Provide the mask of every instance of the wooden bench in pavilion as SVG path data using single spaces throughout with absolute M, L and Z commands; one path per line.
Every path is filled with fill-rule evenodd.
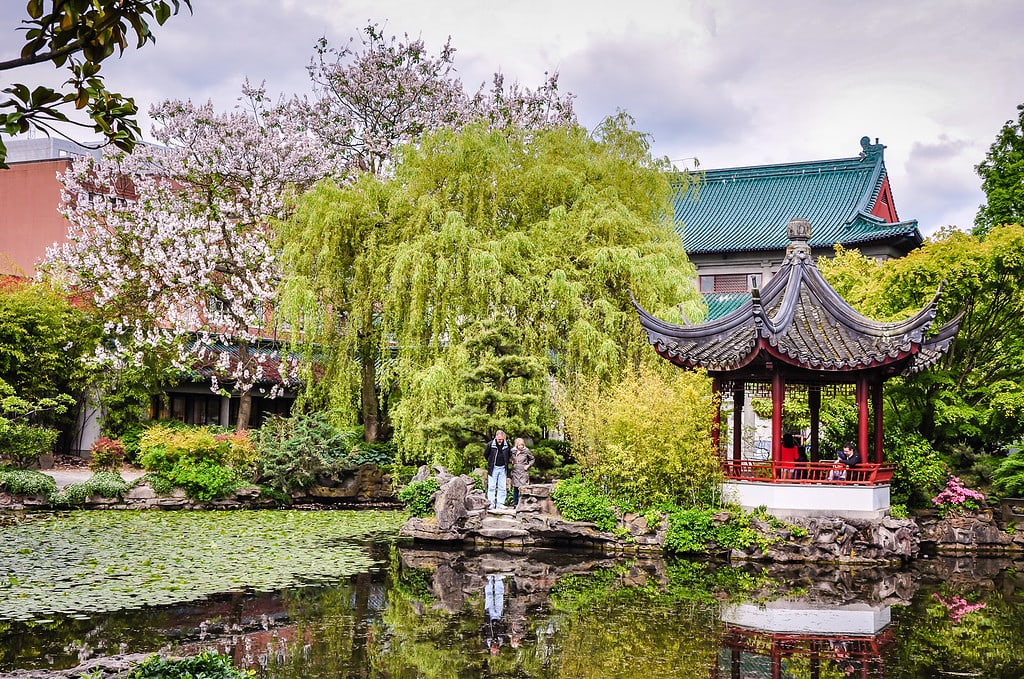
M 889 377 L 915 374 L 936 364 L 950 347 L 959 329 L 961 315 L 929 334 L 935 319 L 941 288 L 923 309 L 904 321 L 882 323 L 868 318 L 855 311 L 821 276 L 808 245 L 812 227 L 806 219 L 792 219 L 786 227 L 790 243 L 779 271 L 760 289 L 753 289 L 750 300 L 724 316 L 699 324 L 677 325 L 653 317 L 634 299 L 641 324 L 658 354 L 682 368 L 707 370 L 717 397 L 732 397 L 731 456 L 723 455 L 724 496 L 749 510 L 762 505 L 779 516 L 835 515 L 853 518 L 877 518 L 889 514 L 892 467 L 885 464 L 883 445 L 882 385 Z M 823 394 L 845 389 L 854 392 L 858 415 L 856 447 L 862 462 L 837 476 L 831 462 L 823 462 L 819 444 L 820 413 Z M 787 463 L 782 458 L 782 415 L 787 391 L 805 390 L 810 414 L 810 463 Z M 760 460 L 743 456 L 743 406 L 750 387 L 771 395 L 772 407 L 770 459 Z M 716 414 L 712 433 L 716 447 L 722 451 L 720 410 Z

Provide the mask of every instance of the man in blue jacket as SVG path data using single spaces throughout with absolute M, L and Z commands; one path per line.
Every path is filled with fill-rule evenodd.
M 499 430 L 495 433 L 495 438 L 488 443 L 485 448 L 485 457 L 487 461 L 488 480 L 487 497 L 491 509 L 505 506 L 507 490 L 506 485 L 508 466 L 511 450 L 504 431 Z

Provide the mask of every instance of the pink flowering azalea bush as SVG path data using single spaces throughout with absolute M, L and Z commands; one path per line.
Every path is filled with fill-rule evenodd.
M 985 496 L 979 492 L 964 486 L 958 477 L 952 476 L 947 482 L 945 488 L 931 500 L 943 517 L 953 514 L 961 514 L 966 510 L 977 511 L 985 500 Z
M 939 601 L 946 609 L 950 619 L 953 624 L 958 624 L 962 621 L 963 617 L 969 613 L 982 609 L 986 607 L 986 603 L 969 603 L 965 598 L 955 595 L 944 597 L 937 593 L 933 593 L 933 597 Z

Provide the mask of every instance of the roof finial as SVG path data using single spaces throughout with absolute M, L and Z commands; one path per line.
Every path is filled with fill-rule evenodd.
M 864 160 L 874 160 L 882 156 L 886 145 L 880 144 L 877 136 L 874 144 L 872 144 L 869 136 L 863 136 L 860 141 L 862 148 L 860 155 L 860 158 Z
M 810 255 L 811 251 L 808 242 L 811 236 L 811 224 L 807 219 L 801 218 L 792 218 L 787 225 L 787 233 L 788 237 L 791 242 L 786 251 L 787 258 L 796 253 L 800 253 Z

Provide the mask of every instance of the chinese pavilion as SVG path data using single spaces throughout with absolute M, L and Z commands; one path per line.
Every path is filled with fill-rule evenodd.
M 777 513 L 808 514 L 841 509 L 849 516 L 882 516 L 888 511 L 891 468 L 884 464 L 882 413 L 882 385 L 890 376 L 915 374 L 937 363 L 949 348 L 959 329 L 960 316 L 926 336 L 934 320 L 941 289 L 921 311 L 904 321 L 885 323 L 866 318 L 855 310 L 826 282 L 817 268 L 809 246 L 812 225 L 805 219 L 792 219 L 786 227 L 790 242 L 780 269 L 762 288 L 752 290 L 750 299 L 729 314 L 701 324 L 675 325 L 653 317 L 635 302 L 640 321 L 657 353 L 682 368 L 704 368 L 712 379 L 715 395 L 732 397 L 732 456 L 723 462 L 727 478 L 725 492 L 745 507 L 766 506 Z M 819 462 L 819 417 L 822 398 L 836 392 L 854 392 L 858 415 L 857 449 L 862 462 L 838 478 L 830 464 Z M 810 461 L 796 469 L 781 462 L 782 418 L 786 393 L 805 390 L 811 419 Z M 772 408 L 770 460 L 749 459 L 742 455 L 743 405 L 748 391 L 770 395 Z M 716 448 L 721 450 L 719 413 L 712 426 Z M 845 499 L 837 500 L 836 488 L 846 488 Z

